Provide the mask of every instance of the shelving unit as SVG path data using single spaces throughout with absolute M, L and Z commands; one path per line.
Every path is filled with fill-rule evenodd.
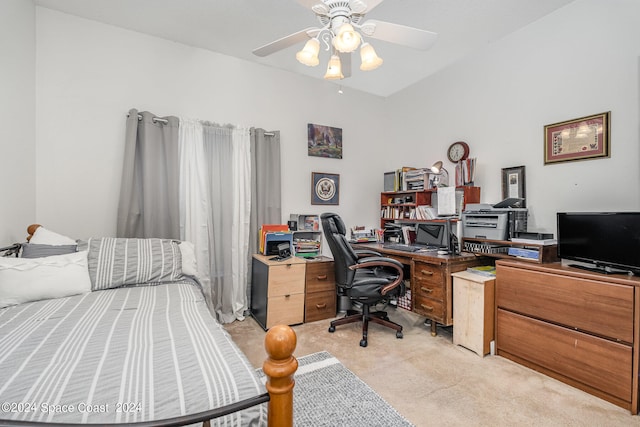
M 386 224 L 390 222 L 406 221 L 417 222 L 424 221 L 413 219 L 417 206 L 434 206 L 434 195 L 437 195 L 437 188 L 432 189 L 412 191 L 382 192 L 380 204 L 381 208 L 381 217 L 380 226 L 384 229 Z M 460 199 L 460 207 L 463 211 L 467 203 L 480 203 L 480 187 L 464 186 L 456 187 L 456 200 Z
M 292 231 L 293 245 L 293 252 L 295 256 L 302 257 L 313 257 L 317 256 L 321 253 L 322 235 L 320 228 L 320 220 L 319 215 L 311 214 L 290 214 L 290 220 L 297 222 L 297 230 Z
M 520 261 L 536 263 L 549 263 L 558 261 L 557 250 L 557 245 L 546 245 L 530 243 L 524 243 L 508 241 L 476 238 L 462 238 L 462 248 L 463 251 L 496 258 L 511 259 L 516 259 Z M 515 248 L 532 249 L 538 252 L 537 258 L 523 258 L 508 254 L 508 248 Z

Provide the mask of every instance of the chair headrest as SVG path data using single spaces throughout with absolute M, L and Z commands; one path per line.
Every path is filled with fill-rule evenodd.
M 333 233 L 338 233 L 346 236 L 346 227 L 344 223 L 339 215 L 334 213 L 324 213 L 321 215 L 321 219 L 326 221 L 323 221 L 323 225 L 325 223 L 329 224 L 330 231 Z

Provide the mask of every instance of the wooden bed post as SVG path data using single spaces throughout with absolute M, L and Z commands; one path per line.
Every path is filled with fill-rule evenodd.
M 273 427 L 293 427 L 293 388 L 295 383 L 293 376 L 298 366 L 298 361 L 293 355 L 297 342 L 296 334 L 288 325 L 276 325 L 267 332 L 265 339 L 265 347 L 268 357 L 263 364 L 263 371 L 267 377 L 266 388 L 270 395 L 268 414 L 268 426 Z

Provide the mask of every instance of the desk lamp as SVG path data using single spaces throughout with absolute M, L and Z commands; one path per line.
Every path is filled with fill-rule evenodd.
M 447 170 L 443 166 L 443 161 L 438 161 L 433 164 L 431 168 L 431 172 L 437 175 L 434 179 L 434 185 L 437 187 L 443 186 L 444 187 L 448 186 L 449 180 L 449 174 Z

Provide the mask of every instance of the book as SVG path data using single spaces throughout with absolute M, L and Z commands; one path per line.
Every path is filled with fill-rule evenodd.
M 512 238 L 510 242 L 517 243 L 539 245 L 547 246 L 545 245 L 552 245 L 557 244 L 557 240 L 555 239 L 539 239 L 517 238 Z
M 540 251 L 536 249 L 530 249 L 514 247 L 510 247 L 508 250 L 508 255 L 522 258 L 531 259 L 538 259 Z
M 479 274 L 488 277 L 495 277 L 496 273 L 496 267 L 494 266 L 478 266 L 476 267 L 471 267 L 467 268 L 467 271 L 477 274 Z

